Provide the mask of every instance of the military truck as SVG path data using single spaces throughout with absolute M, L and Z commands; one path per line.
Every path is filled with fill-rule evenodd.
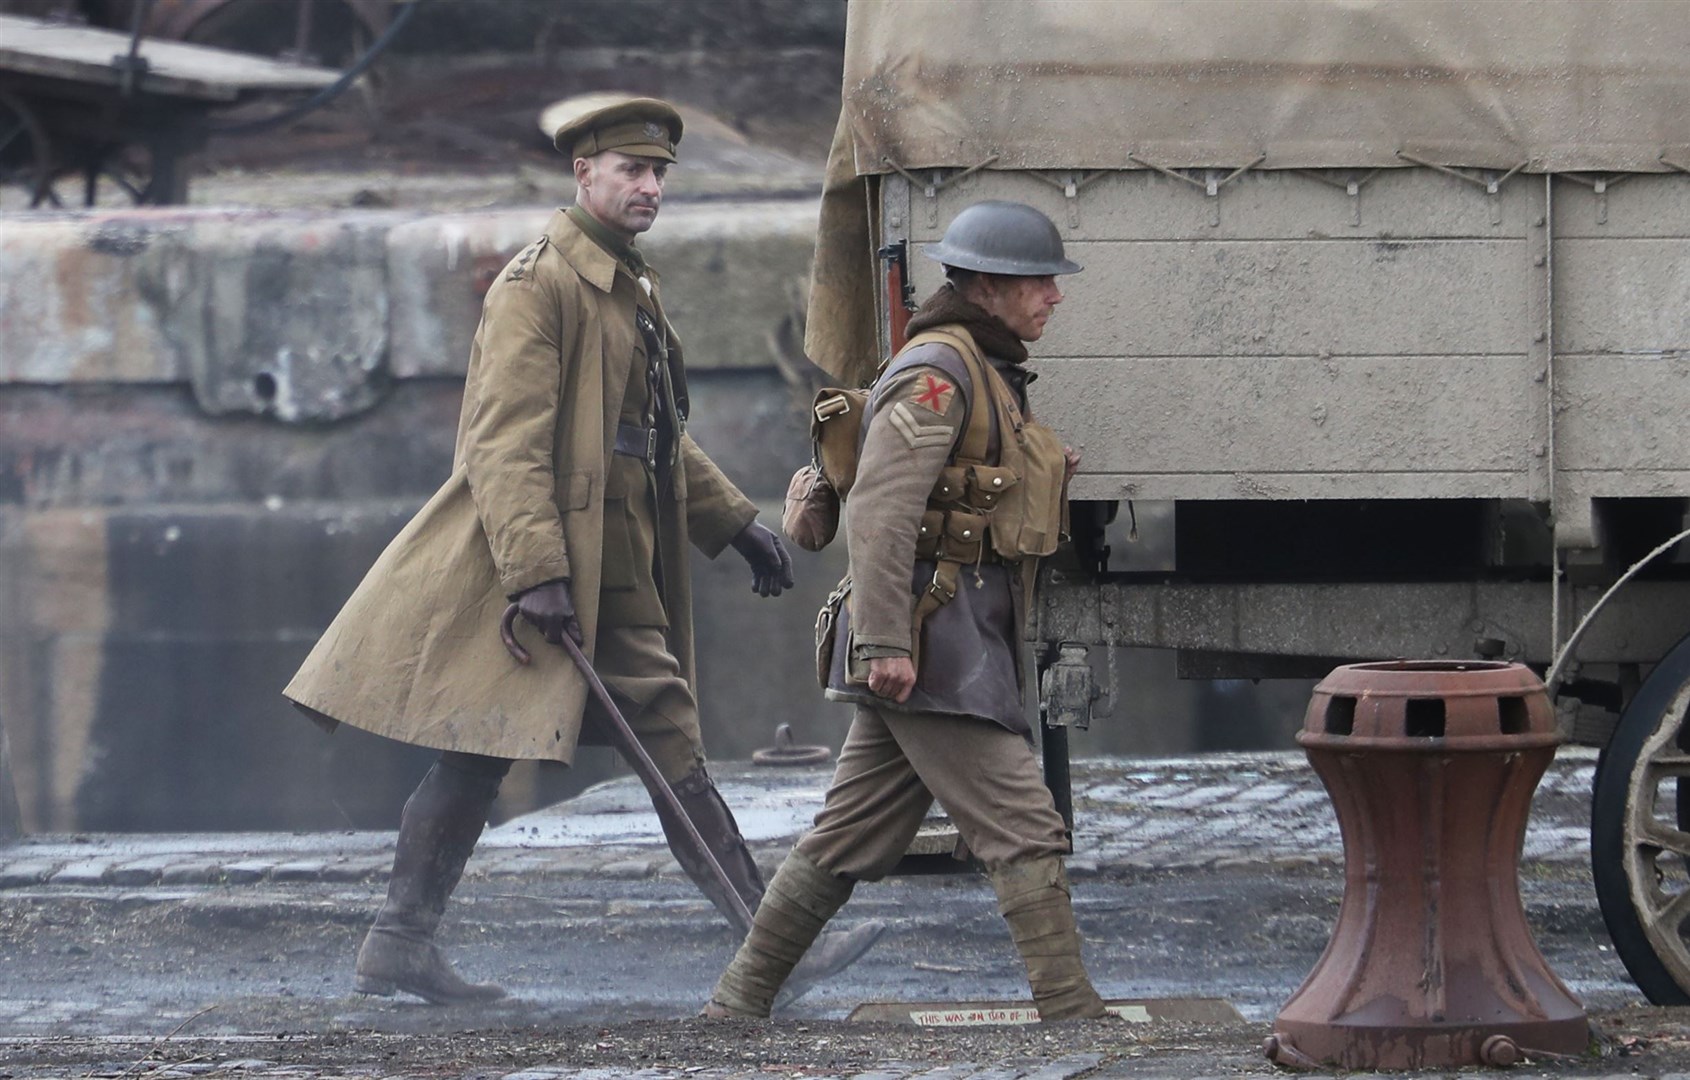
M 1047 772 L 1061 797 L 1064 726 L 1085 722 L 1100 681 L 1096 652 L 1124 646 L 1174 650 L 1187 677 L 1316 677 L 1341 662 L 1398 657 L 1520 660 L 1546 674 L 1571 739 L 1602 747 L 1593 799 L 1592 857 L 1601 905 L 1619 954 L 1652 1001 L 1690 1003 L 1690 801 L 1676 798 L 1690 767 L 1690 569 L 1682 553 L 1690 469 L 1690 8 L 1619 0 L 1518 0 L 1510 4 L 1285 2 L 1276 3 L 852 0 L 842 113 L 829 170 L 808 323 L 808 355 L 841 380 L 861 384 L 898 344 L 912 303 L 939 285 L 941 268 L 919 255 L 962 207 L 984 198 L 1026 201 L 1052 217 L 1085 272 L 1062 280 L 1068 299 L 1036 351 L 1038 414 L 1085 454 L 1073 483 L 1075 553 L 1050 567 L 1032 627 L 1042 670 Z M 1172 521 L 1172 567 L 1138 563 L 1124 533 L 1151 508 Z

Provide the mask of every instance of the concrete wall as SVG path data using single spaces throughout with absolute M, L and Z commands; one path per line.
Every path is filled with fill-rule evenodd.
M 548 210 L 423 218 L 391 212 L 313 216 L 264 213 L 137 211 L 9 218 L 0 263 L 0 685 L 0 712 L 26 830 L 388 826 L 430 756 L 348 730 L 327 737 L 292 713 L 277 692 L 382 547 L 448 473 L 468 345 L 487 283 L 511 254 L 541 232 Z M 807 453 L 796 395 L 780 372 L 803 370 L 796 352 L 815 210 L 804 200 L 728 206 L 671 206 L 644 245 L 663 273 L 670 311 L 689 347 L 698 440 L 775 517 L 788 473 Z M 700 605 L 709 622 L 700 647 L 708 740 L 716 756 L 744 757 L 787 720 L 806 738 L 837 744 L 847 718 L 814 693 L 807 640 L 815 606 L 840 573 L 840 557 L 802 559 L 799 594 L 768 602 L 750 594 L 745 568 L 733 554 L 697 569 Z M 575 770 L 524 768 L 506 786 L 509 812 L 547 801 L 608 774 L 609 753 L 589 750 Z
M 394 211 L 323 214 L 158 210 L 8 217 L 0 257 L 0 724 L 7 739 L 21 827 L 29 831 L 389 827 L 432 755 L 346 729 L 327 737 L 292 712 L 278 692 L 385 544 L 448 474 L 468 347 L 487 283 L 544 226 L 549 210 L 429 216 Z M 663 274 L 669 311 L 688 345 L 696 438 L 775 521 L 790 470 L 809 456 L 803 414 L 815 374 L 801 355 L 802 316 L 816 206 L 810 199 L 670 205 L 643 245 Z M 716 759 L 745 758 L 788 721 L 801 741 L 840 745 L 850 712 L 823 701 L 813 682 L 813 612 L 844 570 L 842 549 L 815 555 L 795 551 L 799 589 L 775 601 L 756 598 L 738 557 L 695 561 L 701 694 L 707 743 Z M 1122 696 L 1113 718 L 1075 739 L 1076 752 L 1168 752 L 1286 744 L 1301 703 L 1174 683 L 1170 655 L 1121 655 Z M 501 813 L 514 813 L 573 793 L 617 768 L 610 751 L 585 747 L 574 768 L 520 767 L 506 783 Z M 0 781 L 0 836 L 8 809 Z

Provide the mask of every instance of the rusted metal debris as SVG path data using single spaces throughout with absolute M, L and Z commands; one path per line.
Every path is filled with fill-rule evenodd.
M 1339 667 L 1315 688 L 1299 740 L 1335 805 L 1345 846 L 1345 890 L 1336 927 L 1315 969 L 1283 1007 L 1263 1050 L 1272 1061 L 1290 1067 L 1437 1068 L 1476 1064 L 1506 1066 L 1536 1054 L 1577 1054 L 1586 1048 L 1590 1034 L 1583 1008 L 1547 966 L 1525 921 L 1516 874 L 1531 798 L 1560 741 L 1544 685 L 1520 664 L 1400 661 Z

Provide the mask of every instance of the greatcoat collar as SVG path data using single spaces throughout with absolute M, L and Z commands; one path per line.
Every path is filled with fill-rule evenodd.
M 584 232 L 562 209 L 554 213 L 545 231 L 548 241 L 578 275 L 603 293 L 611 292 L 619 265 L 618 260 Z
M 604 293 L 611 292 L 619 269 L 632 281 L 637 279 L 628 266 L 582 229 L 563 208 L 554 212 L 545 231 L 546 240 L 561 253 L 568 264 L 585 280 Z M 645 267 L 645 275 L 655 287 L 660 281 L 660 275 L 648 263 Z

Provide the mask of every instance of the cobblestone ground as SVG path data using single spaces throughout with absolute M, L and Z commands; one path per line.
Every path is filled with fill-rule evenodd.
M 1025 983 L 984 881 L 969 875 L 905 878 L 861 889 L 846 914 L 887 919 L 894 928 L 848 978 L 820 988 L 775 1022 L 716 1024 L 690 1018 L 735 942 L 674 866 L 642 791 L 629 779 L 490 830 L 443 930 L 444 943 L 472 977 L 498 976 L 521 1001 L 474 1011 L 352 996 L 348 965 L 388 872 L 392 833 L 33 837 L 0 851 L 0 1080 L 54 1077 L 294 1077 L 747 1080 L 994 1080 L 1095 1077 L 1195 1079 L 1273 1074 L 1259 1049 L 1275 1010 L 1321 953 L 1342 891 L 1340 835 L 1325 794 L 1299 754 L 1251 754 L 1180 760 L 1076 761 L 1075 902 L 1094 976 L 1107 997 L 1156 1000 L 1203 995 L 1230 999 L 1244 1014 L 1231 1020 L 937 1029 L 844 1019 L 857 1002 L 1025 999 Z M 1537 792 L 1522 870 L 1523 897 L 1545 955 L 1594 1012 L 1600 1053 L 1573 1060 L 1532 1060 L 1515 1075 L 1690 1076 L 1690 1016 L 1642 1007 L 1606 943 L 1588 881 L 1587 821 L 1593 754 L 1574 750 L 1559 757 Z M 765 867 L 773 866 L 819 804 L 828 772 L 721 767 L 718 778 Z
M 892 1062 L 870 1071 L 833 1073 L 806 1069 L 796 1075 L 817 1080 L 1048 1080 L 1065 1080 L 1099 1073 L 1104 1054 L 1076 1054 L 1050 1061 L 1007 1062 L 995 1064 L 960 1062 L 934 1067 Z M 113 1080 L 139 1074 L 158 1080 L 187 1080 L 198 1077 L 236 1076 L 253 1077 L 314 1077 L 383 1078 L 399 1076 L 378 1063 L 325 1068 L 317 1066 L 289 1065 L 261 1058 L 229 1058 L 224 1060 L 179 1062 L 144 1070 L 116 1063 L 97 1066 L 75 1075 L 102 1080 Z M 572 1068 L 532 1066 L 513 1071 L 477 1069 L 460 1075 L 481 1080 L 699 1080 L 792 1080 L 795 1074 L 791 1067 L 733 1066 L 724 1067 Z M 31 1072 L 34 1077 L 50 1074 Z
M 1088 759 L 1073 763 L 1076 837 L 1070 875 L 1078 879 L 1101 871 L 1173 869 L 1268 863 L 1287 865 L 1336 864 L 1343 858 L 1338 826 L 1324 791 L 1299 752 L 1207 756 L 1187 759 Z M 281 882 L 380 882 L 388 871 L 393 835 L 384 831 L 304 834 L 58 835 L 31 837 L 0 851 L 0 890 L 40 885 L 94 887 Z M 630 777 L 598 786 L 580 797 L 489 830 L 470 865 L 470 877 L 573 876 L 629 880 L 678 874 L 642 788 Z M 729 764 L 716 767 L 717 779 L 747 838 L 762 857 L 779 858 L 819 807 L 830 775 L 827 767 L 789 770 Z M 1588 859 L 1588 806 L 1595 751 L 1563 749 L 1539 787 L 1523 855 L 1526 862 L 1581 863 Z

